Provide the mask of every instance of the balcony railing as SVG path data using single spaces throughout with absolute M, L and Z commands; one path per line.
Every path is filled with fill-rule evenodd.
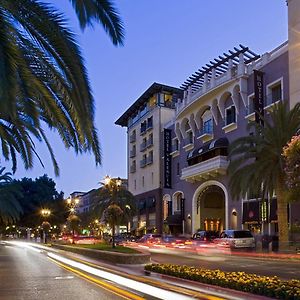
M 142 159 L 140 162 L 140 167 L 143 168 L 145 167 L 147 163 L 147 159 Z
M 130 158 L 132 158 L 136 156 L 136 150 L 134 149 L 135 150 L 131 150 L 130 153 Z
M 130 173 L 135 173 L 136 171 L 136 166 L 135 165 L 131 165 L 130 168 Z
M 145 141 L 141 143 L 140 147 L 140 151 L 142 152 L 146 150 L 147 146 L 147 142 Z
M 182 169 L 182 174 L 181 179 L 188 181 L 201 180 L 208 178 L 210 177 L 208 176 L 218 176 L 218 174 L 226 174 L 226 170 L 228 166 L 228 161 L 226 156 L 217 156 L 210 159 Z
M 211 127 L 207 128 L 203 128 L 198 131 L 198 137 L 200 137 L 206 135 L 213 135 L 213 128 Z
M 153 138 L 149 138 L 147 142 L 147 147 L 149 147 L 153 146 Z
M 148 156 L 147 159 L 147 165 L 154 163 L 153 162 L 153 156 Z
M 136 134 L 134 134 L 130 135 L 130 139 L 129 137 L 130 143 L 132 143 L 136 141 Z

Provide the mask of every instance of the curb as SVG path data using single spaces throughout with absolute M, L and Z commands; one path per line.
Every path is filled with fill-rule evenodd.
M 145 271 L 145 275 L 148 276 L 158 277 L 162 279 L 165 279 L 174 283 L 178 282 L 183 284 L 187 284 L 191 286 L 201 288 L 206 290 L 209 292 L 217 294 L 220 296 L 220 294 L 227 299 L 242 299 L 263 300 L 267 300 L 274 299 L 268 297 L 245 292 L 227 288 L 216 286 L 218 285 L 212 285 L 190 280 L 172 276 L 164 274 L 157 273 L 146 270 Z

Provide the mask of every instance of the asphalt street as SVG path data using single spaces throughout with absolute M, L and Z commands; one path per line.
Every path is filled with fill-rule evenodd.
M 60 299 L 70 300 L 79 299 L 97 299 L 118 300 L 123 298 L 92 283 L 85 280 L 53 263 L 50 259 L 43 255 L 35 252 L 31 250 L 18 247 L 0 244 L 0 300 L 26 300 L 45 299 L 49 300 Z
M 222 255 L 209 253 L 203 253 L 199 254 L 186 252 L 181 249 L 176 250 L 159 248 L 152 248 L 148 249 L 143 249 L 143 251 L 150 251 L 151 255 L 151 259 L 153 263 L 165 263 L 187 265 L 192 266 L 196 266 L 209 269 L 218 269 L 231 272 L 243 271 L 249 273 L 253 273 L 268 276 L 277 276 L 283 279 L 300 279 L 300 260 L 276 260 L 259 258 L 248 258 L 244 256 Z

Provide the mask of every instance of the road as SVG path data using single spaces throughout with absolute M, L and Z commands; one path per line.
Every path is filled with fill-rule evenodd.
M 277 260 L 258 258 L 254 258 L 242 256 L 237 256 L 217 253 L 205 252 L 198 254 L 189 252 L 184 249 L 174 249 L 162 248 L 153 246 L 149 248 L 135 246 L 135 247 L 151 253 L 151 259 L 153 263 L 165 263 L 187 265 L 200 267 L 208 269 L 218 269 L 230 272 L 243 271 L 249 273 L 254 273 L 259 275 L 272 276 L 277 276 L 283 279 L 300 279 L 300 260 L 296 261 L 284 260 Z
M 36 244 L 31 244 L 23 242 L 0 242 L 0 300 L 26 300 L 45 299 L 49 300 L 60 299 L 66 300 L 71 299 L 87 299 L 91 300 L 96 299 L 107 300 L 116 299 L 151 300 L 162 299 L 166 300 L 171 299 L 181 300 L 200 299 L 209 299 L 222 300 L 226 298 L 215 296 L 211 296 L 212 292 L 208 291 L 191 290 L 186 287 L 176 287 L 171 284 L 144 278 L 141 276 L 134 276 L 124 272 L 117 272 L 112 269 L 104 268 L 97 264 L 93 264 L 86 261 L 74 258 L 63 251 L 53 249 Z
M 0 245 L 0 300 L 17 300 L 22 299 L 26 300 L 43 299 L 51 300 L 58 299 L 97 299 L 118 300 L 124 298 L 104 289 L 77 276 L 62 268 L 43 255 L 29 249 L 14 246 Z

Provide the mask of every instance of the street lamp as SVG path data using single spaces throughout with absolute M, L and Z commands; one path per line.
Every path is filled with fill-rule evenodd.
M 43 243 L 46 244 L 46 230 L 49 226 L 50 228 L 50 223 L 47 221 L 45 220 L 50 216 L 51 212 L 49 209 L 42 209 L 41 212 L 41 214 L 44 219 L 43 224 L 42 222 L 43 234 Z
M 77 216 L 76 215 L 76 209 L 80 202 L 80 199 L 76 197 L 77 198 L 70 197 L 66 199 L 67 204 L 69 208 L 69 215 L 68 219 L 72 226 L 72 243 L 74 243 L 74 239 L 75 231 L 74 227 L 75 225 L 71 222 L 75 223 L 75 217 L 77 222 L 79 220 Z

